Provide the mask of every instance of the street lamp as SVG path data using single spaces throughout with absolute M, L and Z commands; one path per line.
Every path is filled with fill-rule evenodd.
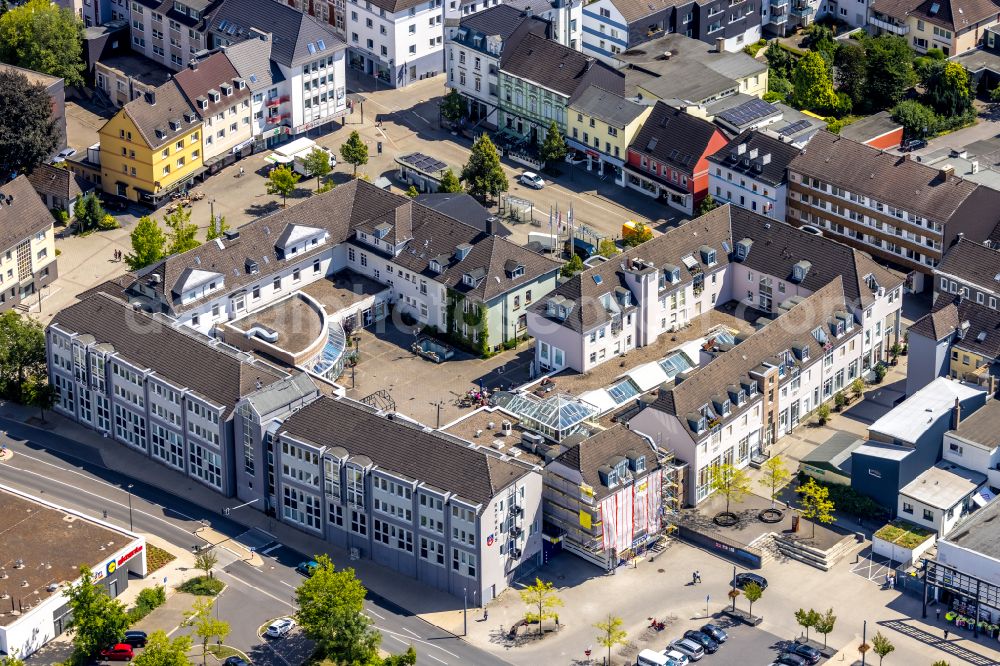
M 132 494 L 131 492 L 134 485 L 130 483 L 127 486 L 128 497 L 129 515 L 130 527 L 130 531 L 134 531 L 133 524 L 132 501 Z
M 467 636 L 467 588 L 463 586 L 463 636 Z
M 867 623 L 866 619 L 863 623 L 863 631 L 862 644 L 858 648 L 858 650 L 861 654 L 861 662 L 862 666 L 865 666 L 865 657 L 867 652 L 872 647 L 866 643 L 866 635 Z

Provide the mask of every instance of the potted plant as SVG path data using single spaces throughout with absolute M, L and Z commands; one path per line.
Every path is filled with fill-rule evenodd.
M 848 398 L 842 391 L 838 391 L 835 395 L 834 399 L 835 403 L 835 407 L 837 412 L 841 412 L 848 402 Z

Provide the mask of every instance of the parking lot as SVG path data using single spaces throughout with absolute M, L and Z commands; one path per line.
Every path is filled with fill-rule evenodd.
M 728 638 L 714 654 L 707 654 L 698 662 L 699 666 L 767 666 L 773 663 L 778 656 L 791 645 L 791 642 L 761 629 L 742 624 L 735 624 L 724 616 L 718 614 L 710 621 L 727 632 Z M 666 639 L 658 649 L 668 648 L 668 642 L 680 638 L 683 632 L 678 629 L 668 628 L 658 634 Z M 826 660 L 822 659 L 817 663 L 822 664 Z M 623 657 L 634 656 L 622 654 Z

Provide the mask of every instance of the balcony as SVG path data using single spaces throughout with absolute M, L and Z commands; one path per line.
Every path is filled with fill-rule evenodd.
M 796 2 L 791 5 L 790 11 L 793 16 L 804 17 L 809 16 L 815 13 L 815 8 L 807 2 Z
M 290 98 L 286 95 L 284 96 L 268 99 L 266 103 L 266 107 L 275 107 L 281 104 L 288 102 Z
M 895 21 L 876 18 L 875 16 L 871 16 L 868 21 L 871 26 L 899 35 L 906 35 L 909 31 L 909 26 L 905 25 L 898 25 Z
M 775 9 L 783 8 L 788 6 L 790 0 L 770 0 L 770 6 L 773 14 Z
M 772 6 L 769 17 L 769 23 L 775 25 L 782 25 L 788 22 L 788 11 L 784 8 L 779 9 Z

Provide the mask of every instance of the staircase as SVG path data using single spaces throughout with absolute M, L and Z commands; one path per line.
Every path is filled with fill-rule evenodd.
M 856 543 L 854 536 L 845 536 L 828 549 L 824 550 L 807 544 L 803 541 L 793 536 L 772 533 L 773 543 L 781 555 L 810 565 L 827 572 L 841 559 L 855 547 Z

